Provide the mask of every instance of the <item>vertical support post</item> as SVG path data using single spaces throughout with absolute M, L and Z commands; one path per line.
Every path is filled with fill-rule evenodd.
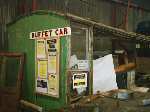
M 90 89 L 90 94 L 93 94 L 93 26 L 89 28 L 89 61 L 90 67 L 90 71 L 89 76 L 90 74 L 90 81 L 89 79 L 90 83 L 90 87 L 89 91 Z
M 0 79 L 0 87 L 4 87 L 6 78 L 6 64 L 7 58 L 5 57 L 3 57 L 1 61 L 1 66 Z
M 116 25 L 116 12 L 117 8 L 116 10 L 116 4 L 114 4 L 112 8 L 112 26 L 115 27 Z
M 128 19 L 129 15 L 128 17 L 130 8 L 131 2 L 131 0 L 128 0 L 128 4 L 125 17 L 125 30 L 128 31 Z
M 128 72 L 127 73 L 127 88 L 130 89 L 134 87 L 135 87 L 135 70 L 133 70 Z
M 36 0 L 32 0 L 32 11 L 35 11 L 37 8 L 37 4 Z

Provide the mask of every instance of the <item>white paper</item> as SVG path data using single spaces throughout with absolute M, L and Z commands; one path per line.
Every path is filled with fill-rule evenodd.
M 78 60 L 76 55 L 72 55 L 70 58 L 69 66 L 70 68 L 74 68 L 75 65 L 78 65 Z
M 89 70 L 89 61 L 87 60 L 78 60 L 78 69 L 83 70 Z
M 50 73 L 48 80 L 48 94 L 55 95 L 53 96 L 58 96 L 59 94 L 59 77 L 57 75 L 51 74 Z
M 104 92 L 112 90 L 117 89 L 118 89 L 116 81 L 116 75 L 115 73 L 113 61 L 112 54 L 110 54 L 106 56 L 95 60 L 93 62 L 93 89 L 94 95 L 97 91 Z
M 57 56 L 54 56 L 48 55 L 48 73 L 51 73 L 56 74 L 57 70 Z
M 73 75 L 73 89 L 78 88 L 83 88 L 87 87 L 87 73 L 77 73 Z
M 37 79 L 36 82 L 36 91 L 42 93 L 47 93 L 48 91 L 48 87 L 46 78 L 44 81 L 44 79 L 40 80 L 42 79 Z

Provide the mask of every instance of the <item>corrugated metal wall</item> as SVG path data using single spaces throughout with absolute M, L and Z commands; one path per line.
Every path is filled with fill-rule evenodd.
M 113 2 L 109 2 L 112 0 L 60 0 L 62 1 L 58 0 L 0 0 L 0 49 L 3 49 L 4 47 L 4 41 L 5 33 L 4 33 L 6 29 L 5 24 L 6 24 L 11 21 L 16 17 L 23 14 L 28 13 L 34 10 L 51 10 L 60 12 L 64 13 L 68 12 L 76 15 L 106 24 L 106 25 L 110 25 L 116 27 L 124 29 L 125 27 L 125 17 L 127 9 L 127 6 L 118 4 Z M 137 23 L 140 21 L 150 18 L 150 13 L 148 12 L 144 12 L 144 11 L 140 9 L 130 8 L 129 10 L 128 27 L 128 31 L 135 31 Z
M 12 19 L 16 17 L 17 15 L 17 0 L 0 0 L 0 50 L 4 50 L 6 48 L 6 44 L 5 41 L 6 43 L 5 39 L 6 39 L 5 37 L 7 36 L 6 33 L 7 35 L 6 30 L 6 24 L 12 21 Z

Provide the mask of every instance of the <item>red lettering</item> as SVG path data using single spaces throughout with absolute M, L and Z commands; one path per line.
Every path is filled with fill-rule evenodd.
M 61 28 L 59 34 L 59 35 L 63 35 L 63 32 Z
M 41 36 L 41 32 L 37 32 L 37 36 L 40 37 Z

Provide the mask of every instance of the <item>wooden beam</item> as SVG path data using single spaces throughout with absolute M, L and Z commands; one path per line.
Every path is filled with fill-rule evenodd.
M 121 65 L 115 68 L 115 72 L 118 73 L 126 72 L 135 68 L 136 66 L 136 64 L 134 63 L 130 63 L 122 65 Z

